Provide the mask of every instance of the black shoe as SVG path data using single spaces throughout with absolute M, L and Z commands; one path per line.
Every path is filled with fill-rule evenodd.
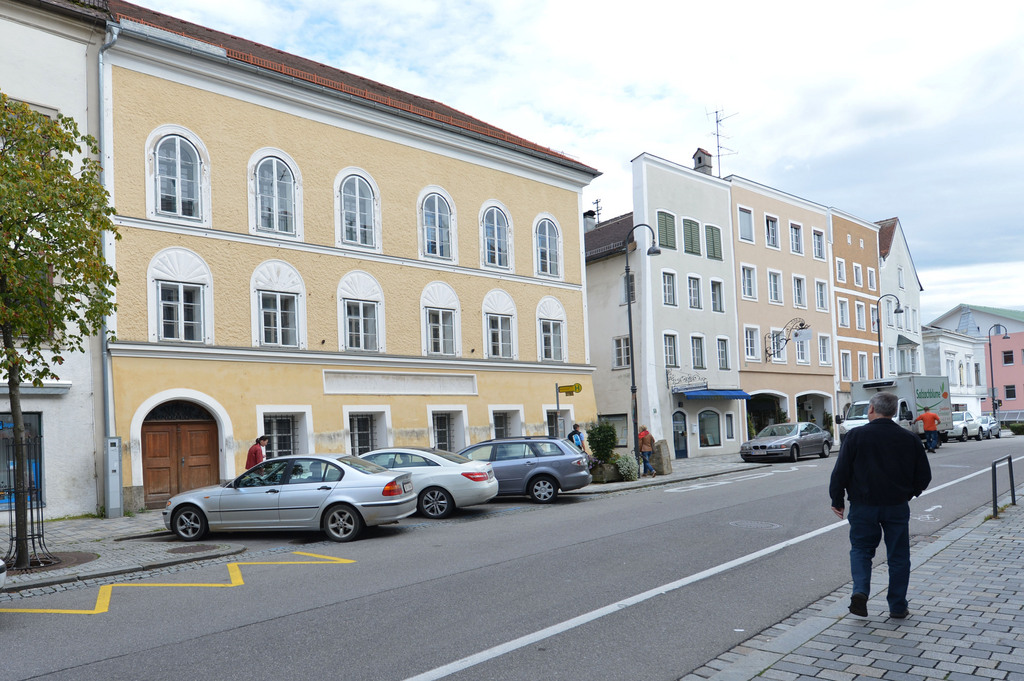
M 868 595 L 861 593 L 854 593 L 851 597 L 849 608 L 849 613 L 862 617 L 866 617 L 868 614 L 866 606 Z
M 895 619 L 905 619 L 909 614 L 909 610 L 905 610 L 899 613 L 895 612 L 890 612 L 888 617 Z

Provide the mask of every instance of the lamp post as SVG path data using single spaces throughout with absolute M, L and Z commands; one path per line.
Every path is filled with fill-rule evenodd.
M 1004 335 L 1001 337 L 1005 340 L 1009 340 L 1010 336 L 1006 327 L 1001 324 L 997 323 L 989 327 L 988 334 L 990 381 L 993 419 L 996 421 L 998 428 L 998 412 L 996 392 L 996 386 L 994 382 L 994 371 L 992 342 L 992 331 L 1002 327 Z
M 896 301 L 896 307 L 893 314 L 902 314 L 904 311 L 896 294 L 887 293 L 879 297 L 876 302 L 877 330 L 878 346 L 879 368 L 880 378 L 885 376 L 882 342 L 881 302 L 884 298 L 891 297 Z
M 632 426 L 634 450 L 634 457 L 640 457 L 639 442 L 639 432 L 637 418 L 637 388 L 635 376 L 634 345 L 631 307 L 634 290 L 630 277 L 629 254 L 628 241 L 634 230 L 644 226 L 652 233 L 652 244 L 647 251 L 648 256 L 659 255 L 661 251 L 657 244 L 657 238 L 653 228 L 645 223 L 641 223 L 632 227 L 624 238 L 625 252 L 625 282 L 626 288 L 629 353 Z

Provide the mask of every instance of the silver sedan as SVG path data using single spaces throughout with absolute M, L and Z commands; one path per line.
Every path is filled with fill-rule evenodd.
M 761 430 L 755 438 L 746 442 L 741 445 L 740 453 L 743 460 L 749 462 L 762 460 L 783 458 L 794 462 L 801 456 L 811 455 L 815 454 L 823 458 L 828 457 L 833 443 L 831 434 L 810 422 L 774 424 Z
M 345 542 L 356 539 L 365 527 L 395 522 L 416 512 L 417 500 L 410 474 L 392 471 L 356 457 L 333 455 L 301 455 L 274 458 L 257 465 L 226 484 L 197 489 L 171 497 L 163 511 L 164 525 L 186 542 L 201 539 L 209 531 L 248 530 L 322 530 L 332 541 Z

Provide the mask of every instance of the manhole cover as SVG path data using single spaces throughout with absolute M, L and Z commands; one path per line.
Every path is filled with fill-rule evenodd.
M 742 520 L 740 521 L 733 521 L 728 524 L 733 526 L 748 529 L 777 529 L 781 527 L 780 525 L 773 523 L 761 521 L 750 521 Z
M 210 551 L 217 548 L 217 545 L 201 544 L 195 544 L 186 546 L 178 547 L 166 550 L 168 553 L 177 554 L 186 554 Z

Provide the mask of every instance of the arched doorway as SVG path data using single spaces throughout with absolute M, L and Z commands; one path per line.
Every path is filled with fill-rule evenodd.
M 157 406 L 146 416 L 141 429 L 141 440 L 145 504 L 147 508 L 162 508 L 168 499 L 178 493 L 217 483 L 219 479 L 219 453 L 217 424 L 212 415 L 200 405 L 186 401 L 170 401 Z
M 687 423 L 686 414 L 682 411 L 676 411 L 673 415 L 673 441 L 675 454 L 675 458 L 688 458 L 687 439 Z
M 784 422 L 786 419 L 780 419 L 780 411 L 779 400 L 776 396 L 768 394 L 759 394 L 751 397 L 747 407 L 749 417 L 753 425 L 753 431 L 755 434 L 769 425 L 780 422 Z

